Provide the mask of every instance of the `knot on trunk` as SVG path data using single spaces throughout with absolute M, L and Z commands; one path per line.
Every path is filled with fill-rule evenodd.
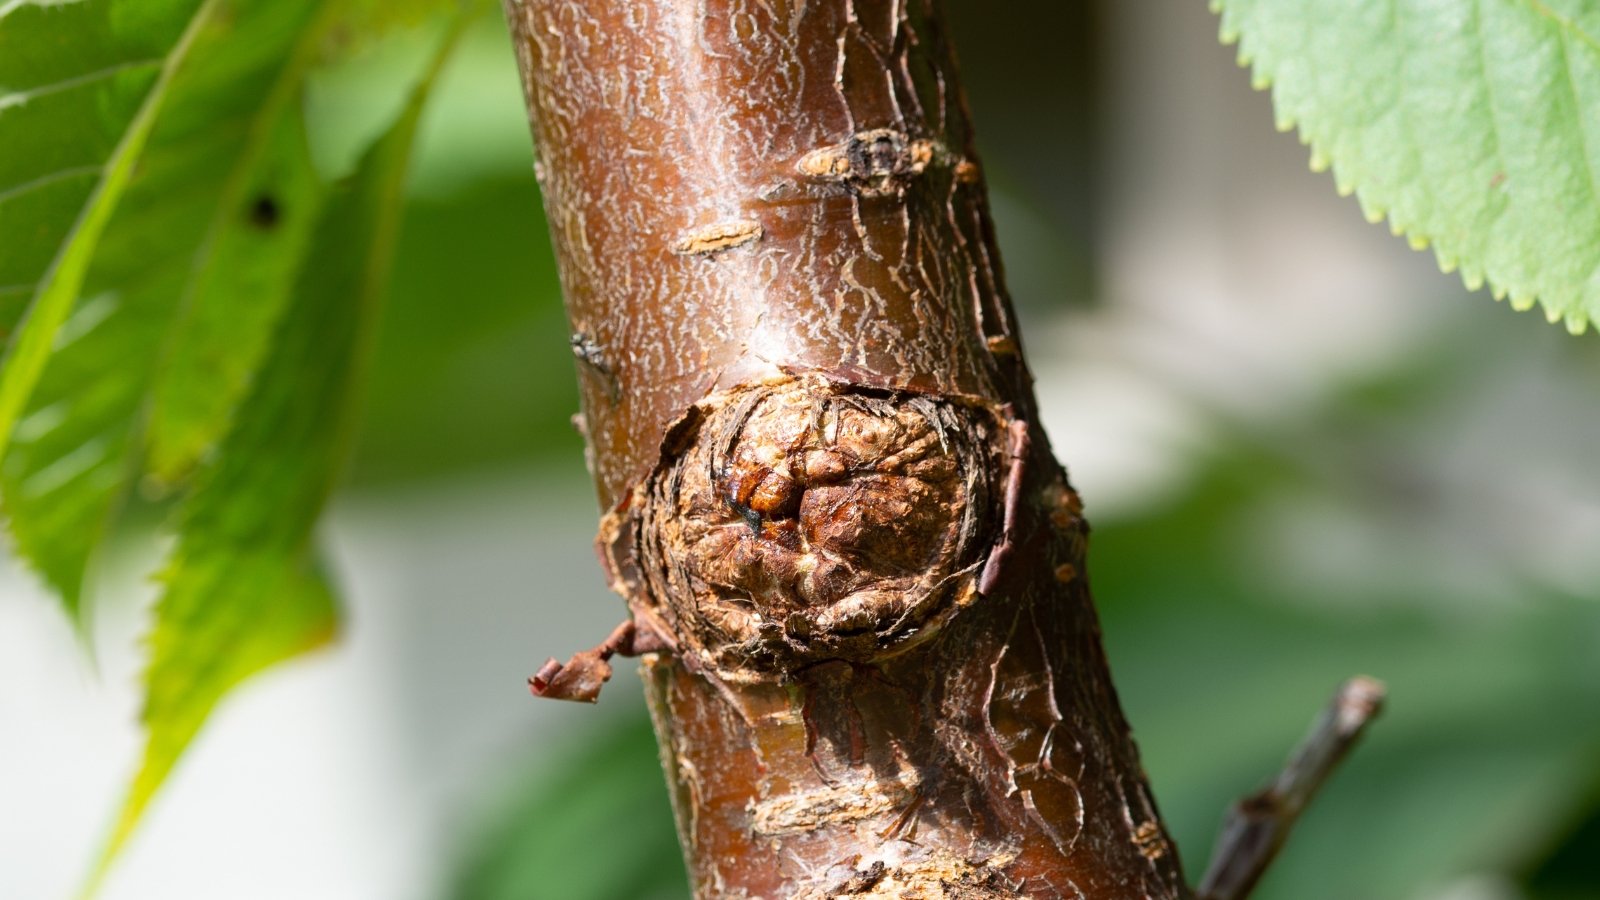
M 858 132 L 840 143 L 814 149 L 802 156 L 798 163 L 799 173 L 818 182 L 841 184 L 863 197 L 880 197 L 900 194 L 918 177 L 932 166 L 948 168 L 957 182 L 967 184 L 975 182 L 978 176 L 977 165 L 949 149 L 938 141 L 926 138 L 915 138 L 894 129 L 880 128 Z
M 1002 431 L 989 413 L 943 400 L 800 380 L 779 385 L 737 388 L 700 405 L 671 435 L 662 465 L 645 485 L 632 540 L 644 602 L 674 634 L 684 655 L 735 680 L 771 678 L 828 658 L 864 662 L 888 655 L 930 635 L 944 619 L 975 599 L 975 569 L 982 560 L 993 515 L 989 480 Z

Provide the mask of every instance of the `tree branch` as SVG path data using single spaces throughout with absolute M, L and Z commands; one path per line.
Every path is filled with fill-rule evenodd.
M 583 397 L 582 425 L 603 514 L 599 545 L 611 584 L 672 653 L 646 653 L 641 666 L 695 897 L 783 899 L 957 897 L 967 900 L 1191 898 L 1113 688 L 1085 575 L 1087 523 L 1040 423 L 1003 274 L 941 0 L 629 0 L 505 0 L 535 135 L 542 196 L 558 256 Z M 592 701 L 619 654 L 641 649 L 625 628 L 568 663 L 547 662 L 530 685 L 539 695 Z
M 1275 856 L 1302 812 L 1382 707 L 1386 691 L 1382 682 L 1361 675 L 1343 683 L 1317 723 L 1270 786 L 1237 802 L 1227 816 L 1210 865 L 1199 887 L 1201 900 L 1242 900 L 1249 895 Z

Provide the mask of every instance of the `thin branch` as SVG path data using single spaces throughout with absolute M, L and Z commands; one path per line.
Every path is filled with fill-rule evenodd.
M 535 675 L 528 679 L 529 691 L 536 697 L 595 703 L 603 686 L 611 678 L 612 670 L 609 660 L 615 655 L 630 657 L 670 649 L 668 645 L 648 622 L 641 623 L 631 618 L 617 626 L 603 642 L 595 648 L 577 653 L 565 663 L 553 658 L 548 659 Z
M 1344 682 L 1323 714 L 1270 786 L 1237 802 L 1227 816 L 1210 865 L 1199 887 L 1200 900 L 1242 900 L 1250 894 L 1309 802 L 1383 706 L 1386 691 L 1382 682 L 1361 675 Z

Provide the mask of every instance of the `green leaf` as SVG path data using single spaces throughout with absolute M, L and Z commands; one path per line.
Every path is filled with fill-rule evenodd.
M 336 26 L 341 41 L 365 43 L 391 35 L 395 30 L 420 27 L 440 14 L 452 11 L 470 12 L 469 7 L 486 8 L 491 5 L 487 0 L 349 0 Z
M 130 16 L 128 6 L 94 1 L 50 6 L 27 3 L 0 3 L 0 222 L 8 239 L 0 247 L 0 296 L 7 298 L 0 324 L 8 334 L 15 326 L 38 281 L 60 249 L 125 134 L 132 128 L 142 102 L 158 79 L 164 59 L 178 54 L 184 27 L 196 17 L 200 1 L 151 4 L 143 16 Z
M 84 279 L 83 302 L 55 336 L 50 356 L 0 469 L 0 487 L 18 550 L 61 595 L 67 608 L 83 623 L 81 587 L 87 563 L 129 481 L 136 476 L 137 438 L 158 374 L 184 385 L 177 402 L 214 411 L 207 437 L 214 442 L 280 312 L 324 192 L 314 176 L 302 131 L 298 94 L 317 43 L 316 0 L 281 0 L 271 3 L 220 0 L 217 11 L 195 36 L 190 51 L 173 75 L 163 108 L 121 202 L 107 224 Z M 204 366 L 219 354 L 227 357 L 225 365 Z
M 1432 245 L 1445 272 L 1459 268 L 1469 289 L 1488 283 L 1496 299 L 1509 295 L 1517 310 L 1542 302 L 1548 318 L 1579 334 L 1600 314 L 1600 6 L 1580 0 L 1213 0 L 1225 42 L 1239 41 L 1239 62 L 1253 66 L 1255 85 L 1272 87 L 1280 129 L 1299 128 L 1317 170 L 1331 166 L 1340 193 L 1355 192 L 1370 221 L 1384 218 L 1417 249 Z
M 553 760 L 543 754 L 530 758 L 513 783 L 493 785 L 496 801 L 482 826 L 471 829 L 446 897 L 452 900 L 512 900 L 548 896 L 556 884 L 563 900 L 677 900 L 688 896 L 687 879 L 650 721 L 641 711 L 599 733 L 584 733 Z
M 173 485 L 188 474 L 223 433 L 230 415 L 261 360 L 274 324 L 282 309 L 320 199 L 298 102 L 311 64 L 337 2 L 319 4 L 313 0 L 256 4 L 257 18 L 277 18 L 240 31 L 258 45 L 269 41 L 277 50 L 266 54 L 276 70 L 260 107 L 240 109 L 243 141 L 232 146 L 233 155 L 220 157 L 219 177 L 204 187 L 216 208 L 209 227 L 191 262 L 179 310 L 152 386 L 147 435 L 147 469 L 157 481 Z M 206 110 L 213 124 L 228 117 L 235 101 L 216 102 Z M 320 4 L 325 14 L 313 19 Z
M 164 575 L 165 591 L 157 606 L 143 718 L 149 733 L 143 761 L 91 885 L 91 889 L 133 830 L 148 803 L 214 706 L 231 687 L 265 667 L 329 640 L 338 617 L 325 581 L 317 572 L 314 533 L 317 520 L 344 468 L 398 227 L 408 154 L 426 92 L 460 28 L 446 41 L 401 118 L 367 154 L 350 184 L 331 197 L 317 226 L 294 293 L 257 378 L 181 512 L 177 543 Z
M 227 197 L 213 233 L 220 236 L 202 248 L 205 267 L 195 272 L 152 396 L 147 438 L 147 470 L 158 483 L 180 483 L 215 444 L 260 359 L 271 324 L 282 307 L 276 300 L 289 271 L 282 254 L 263 253 L 262 243 L 275 231 L 282 242 L 282 229 L 261 229 L 259 218 L 283 216 L 285 201 L 293 208 L 297 199 L 236 179 L 228 185 L 248 192 Z M 369 39 L 402 25 L 416 26 L 459 3 L 454 0 L 407 0 L 377 3 L 372 0 L 330 0 L 313 26 L 300 31 L 292 59 L 273 91 L 275 102 L 298 97 L 307 84 L 309 61 L 333 44 L 345 55 L 353 48 L 340 37 L 355 28 Z M 392 107 L 380 103 L 376 127 L 356 149 L 356 153 L 394 120 L 407 101 L 389 82 L 381 93 L 396 97 Z M 283 162 L 268 151 L 257 179 L 269 179 Z M 295 134 L 294 164 L 310 174 L 301 135 Z M 436 29 L 416 28 L 427 49 L 437 36 Z M 241 223 L 236 210 L 246 210 L 255 227 L 225 227 Z M 239 293 L 264 302 L 237 303 Z M 256 122 L 270 122 L 264 113 Z
M 218 5 L 218 0 L 88 0 L 63 5 L 11 0 L 0 6 L 0 130 L 0 233 L 9 236 L 0 252 L 0 308 L 10 315 L 0 326 L 16 328 L 0 368 L 0 457 L 41 373 L 59 330 L 72 308 L 102 232 L 127 187 L 177 69 Z

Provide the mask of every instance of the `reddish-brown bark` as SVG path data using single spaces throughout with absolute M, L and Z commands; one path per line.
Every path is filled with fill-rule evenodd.
M 1177 898 L 1189 896 L 1113 691 L 1084 574 L 1085 521 L 1040 427 L 991 232 L 983 182 L 947 36 L 929 0 L 508 0 L 582 380 L 585 432 L 604 515 L 601 542 L 614 587 L 626 597 L 634 624 L 572 664 L 541 669 L 539 691 L 591 700 L 613 652 L 643 649 L 647 687 L 697 897 L 732 898 L 914 897 Z

